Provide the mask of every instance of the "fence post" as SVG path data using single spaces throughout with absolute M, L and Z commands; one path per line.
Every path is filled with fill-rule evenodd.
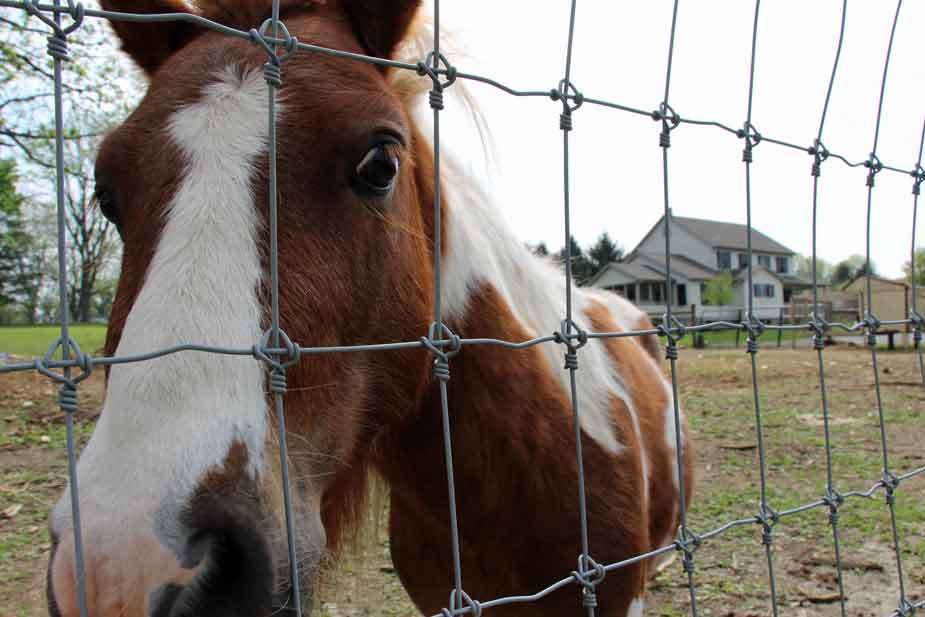
M 741 329 L 737 328 L 736 330 L 735 347 L 738 348 L 740 344 L 740 337 Z M 741 324 L 743 319 L 743 313 L 742 309 L 738 309 L 737 323 Z
M 779 308 L 779 316 L 778 325 L 783 327 L 784 323 L 784 308 L 783 306 Z M 777 347 L 781 349 L 782 343 L 783 331 L 780 327 L 777 332 Z

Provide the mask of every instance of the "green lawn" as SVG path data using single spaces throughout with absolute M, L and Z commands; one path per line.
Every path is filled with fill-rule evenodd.
M 56 324 L 46 326 L 12 326 L 0 327 L 0 353 L 7 353 L 23 357 L 35 357 L 43 355 L 54 342 L 60 334 L 60 328 Z M 106 326 L 95 324 L 75 324 L 70 327 L 70 335 L 78 344 L 85 353 L 94 354 L 103 347 L 105 338 Z

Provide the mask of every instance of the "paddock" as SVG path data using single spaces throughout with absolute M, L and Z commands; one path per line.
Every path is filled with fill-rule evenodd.
M 18 617 L 41 615 L 44 610 L 44 567 L 49 547 L 44 525 L 50 503 L 67 481 L 66 464 L 60 454 L 64 438 L 54 387 L 37 375 L 20 373 L 0 376 L 0 506 L 4 509 L 21 506 L 13 516 L 0 515 L 0 614 Z M 690 521 L 698 528 L 709 528 L 752 513 L 757 499 L 756 457 L 748 361 L 743 350 L 687 350 L 678 364 L 683 376 L 681 396 L 697 436 L 696 492 Z M 759 368 L 765 405 L 769 476 L 774 501 L 782 510 L 811 500 L 824 488 L 824 442 L 812 350 L 773 349 L 762 354 Z M 832 420 L 834 480 L 846 490 L 868 490 L 867 480 L 879 477 L 879 440 L 874 401 L 866 370 L 869 359 L 867 350 L 844 347 L 825 351 Z M 416 615 L 391 566 L 382 510 L 373 511 L 355 547 L 344 562 L 327 571 L 320 601 L 315 608 L 315 617 L 408 616 Z M 775 529 L 774 546 L 781 606 L 794 615 L 837 615 L 838 603 L 827 509 L 816 509 L 782 520 Z M 850 615 L 887 615 L 892 609 L 897 590 L 889 517 L 880 492 L 869 498 L 849 501 L 841 511 L 842 555 Z M 704 615 L 746 617 L 767 614 L 768 590 L 759 528 L 751 525 L 712 540 L 698 551 L 698 599 Z M 925 396 L 912 352 L 882 353 L 884 403 L 890 408 L 888 438 L 897 468 L 913 468 L 925 465 L 921 431 Z M 905 483 L 897 508 L 910 600 L 919 602 L 925 589 L 925 482 L 918 478 Z M 689 613 L 686 581 L 679 567 L 671 567 L 654 580 L 650 596 L 650 614 L 670 617 Z M 78 418 L 78 436 L 87 439 L 103 396 L 101 373 L 86 383 L 85 406 Z

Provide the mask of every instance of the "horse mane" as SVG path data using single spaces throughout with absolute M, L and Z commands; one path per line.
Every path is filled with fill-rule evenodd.
M 243 30 L 257 27 L 272 14 L 272 4 L 271 0 L 182 0 L 194 13 L 227 26 Z M 327 0 L 280 0 L 280 13 L 297 9 L 309 9 L 314 5 L 322 5 Z

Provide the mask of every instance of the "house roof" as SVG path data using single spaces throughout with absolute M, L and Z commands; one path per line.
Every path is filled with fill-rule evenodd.
M 645 281 L 652 280 L 659 280 L 663 278 L 661 274 L 643 264 L 636 262 L 612 262 L 601 270 L 585 284 L 589 286 L 593 285 L 607 272 L 611 269 L 617 270 L 631 277 L 636 280 L 641 280 Z
M 747 225 L 677 216 L 672 216 L 673 221 L 711 246 L 716 247 L 740 250 L 746 250 L 748 245 L 748 230 Z M 752 250 L 758 252 L 765 252 L 785 254 L 794 254 L 792 250 L 755 229 L 751 229 Z
M 711 279 L 716 276 L 717 271 L 707 267 L 700 263 L 685 256 L 677 254 L 671 254 L 672 273 L 689 280 L 701 281 Z M 650 254 L 636 254 L 631 259 L 644 259 L 654 263 L 650 267 L 654 266 L 657 272 L 663 276 L 666 268 L 664 255 Z
M 891 279 L 872 274 L 870 279 L 883 283 L 900 287 L 911 287 L 904 279 Z M 841 287 L 842 291 L 850 287 L 856 282 L 861 279 L 866 279 L 866 274 L 862 273 L 858 273 Z
M 644 254 L 633 254 L 626 260 L 609 264 L 588 281 L 586 285 L 593 285 L 611 268 L 618 270 L 638 281 L 660 281 L 664 280 L 666 270 L 664 256 Z M 716 276 L 717 272 L 682 255 L 673 254 L 672 259 L 672 270 L 673 276 L 693 281 L 701 281 L 708 280 Z

